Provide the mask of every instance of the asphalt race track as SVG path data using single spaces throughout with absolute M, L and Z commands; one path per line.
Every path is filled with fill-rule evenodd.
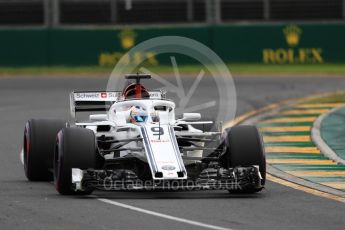
M 69 118 L 69 92 L 73 90 L 105 89 L 107 78 L 101 77 L 80 78 L 82 77 L 62 78 L 55 77 L 43 78 L 18 77 L 20 78 L 0 78 L 0 230 L 15 229 L 31 230 L 42 229 L 119 229 L 123 230 L 142 229 L 162 229 L 166 230 L 185 229 L 208 229 L 203 227 L 157 216 L 102 202 L 98 198 L 105 199 L 168 215 L 223 228 L 238 229 L 344 229 L 345 223 L 345 204 L 340 202 L 322 198 L 268 181 L 266 188 L 263 192 L 255 195 L 231 195 L 224 191 L 168 192 L 95 192 L 92 197 L 64 196 L 58 195 L 51 183 L 29 182 L 25 178 L 22 164 L 19 155 L 22 145 L 23 128 L 26 120 L 33 117 L 38 118 L 50 117 Z M 345 89 L 345 78 L 327 77 L 248 77 L 235 78 L 238 100 L 238 115 L 284 99 L 294 98 L 316 93 Z M 207 85 L 201 85 L 199 89 L 206 92 L 210 90 Z

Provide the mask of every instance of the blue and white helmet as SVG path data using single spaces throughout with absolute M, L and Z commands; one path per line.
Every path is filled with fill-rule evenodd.
M 148 119 L 148 113 L 144 108 L 137 106 L 133 106 L 130 110 L 130 121 L 131 123 L 144 122 Z

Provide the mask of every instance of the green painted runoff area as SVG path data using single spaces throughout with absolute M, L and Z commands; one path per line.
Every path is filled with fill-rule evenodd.
M 342 107 L 324 118 L 321 124 L 321 136 L 330 148 L 332 148 L 335 153 L 340 157 L 345 160 L 345 107 Z

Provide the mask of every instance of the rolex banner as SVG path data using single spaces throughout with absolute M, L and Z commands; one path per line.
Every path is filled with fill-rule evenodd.
M 156 27 L 144 28 L 128 27 L 113 29 L 87 29 L 83 28 L 53 29 L 38 28 L 32 29 L 0 29 L 0 66 L 55 66 L 59 65 L 72 66 L 113 66 L 123 57 L 128 58 L 128 62 L 140 63 L 144 62 L 147 65 L 171 65 L 169 55 L 157 55 L 153 52 L 148 51 L 135 53 L 130 57 L 126 57 L 126 53 L 141 42 L 159 36 L 184 36 L 199 41 L 214 50 L 226 63 L 236 63 L 301 64 L 306 63 L 310 64 L 331 63 L 345 63 L 345 23 L 311 24 L 294 23 L 292 24 L 259 24 L 188 27 Z M 194 64 L 196 60 L 191 60 L 184 56 L 176 56 L 177 64 Z
M 216 27 L 213 36 L 213 49 L 223 58 L 230 62 L 285 64 L 297 64 L 302 63 L 315 64 L 327 62 L 330 63 L 341 62 L 345 62 L 345 48 L 344 44 L 345 38 L 345 24 L 297 24 L 267 25 L 250 25 L 228 26 Z

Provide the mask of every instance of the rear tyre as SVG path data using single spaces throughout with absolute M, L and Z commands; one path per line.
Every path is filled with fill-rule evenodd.
M 56 137 L 57 133 L 68 124 L 66 121 L 60 120 L 38 119 L 30 119 L 25 126 L 24 133 L 23 154 L 24 164 L 24 168 L 25 174 L 28 180 L 33 181 L 49 181 L 53 180 L 53 175 L 51 171 L 53 167 L 53 160 Z
M 261 184 L 264 185 L 266 180 L 266 162 L 262 138 L 258 130 L 255 126 L 251 126 L 236 126 L 229 129 L 225 138 L 226 156 L 226 160 L 229 167 L 236 167 L 238 166 L 247 167 L 255 165 L 258 165 L 262 177 Z M 254 193 L 258 192 L 262 190 L 262 188 L 248 188 L 240 190 L 232 190 L 229 192 L 240 193 Z
M 82 195 L 87 195 L 92 193 L 93 189 L 89 188 L 84 191 L 74 191 L 72 187 L 72 168 L 78 168 L 83 170 L 88 169 L 98 169 L 101 165 L 102 162 L 100 157 L 97 152 L 97 148 L 95 136 L 93 131 L 88 129 L 75 127 L 73 128 L 65 128 L 60 131 L 57 136 L 56 143 L 55 153 L 54 158 L 54 181 L 56 189 L 60 194 L 65 195 L 71 195 L 75 194 Z

